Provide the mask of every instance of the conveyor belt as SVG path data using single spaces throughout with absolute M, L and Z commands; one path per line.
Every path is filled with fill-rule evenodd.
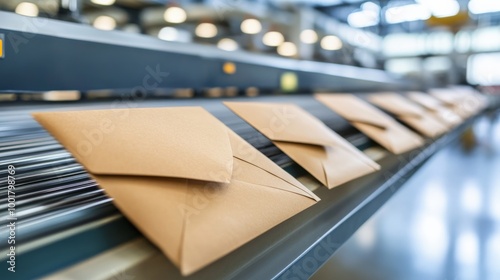
M 7 204 L 6 185 L 8 165 L 14 165 L 16 169 L 16 179 L 17 215 L 19 219 L 20 236 L 26 241 L 82 223 L 91 219 L 96 219 L 117 210 L 111 206 L 111 201 L 66 150 L 30 117 L 30 112 L 41 111 L 60 110 L 61 105 L 42 105 L 7 107 L 0 114 L 0 203 L 0 211 L 6 210 Z M 219 100 L 192 99 L 188 100 L 146 101 L 137 103 L 140 107 L 167 106 L 196 106 L 201 105 L 211 112 L 237 133 L 282 167 L 289 167 L 293 162 L 259 133 L 223 106 Z M 369 140 L 312 98 L 303 96 L 286 97 L 286 101 L 283 97 L 255 98 L 255 101 L 277 102 L 292 102 L 298 104 L 324 121 L 328 125 L 359 146 L 368 144 Z M 111 101 L 81 105 L 65 104 L 64 110 L 72 110 L 109 108 Z M 61 223 L 61 216 L 76 216 L 66 223 Z M 97 208 L 102 215 L 85 215 Z M 7 243 L 0 243 L 0 249 L 5 247 Z M 43 224 L 42 228 L 37 227 L 37 224 Z M 295 165 L 294 170 L 301 169 Z M 2 222 L 7 218 L 0 217 Z
M 236 132 L 274 161 L 296 177 L 311 177 L 255 130 L 223 106 L 220 99 L 183 99 L 179 100 L 157 100 L 128 103 L 118 107 L 113 101 L 54 104 L 36 104 L 2 107 L 0 114 L 0 175 L 1 187 L 5 185 L 5 173 L 9 164 L 15 164 L 18 190 L 18 239 L 24 244 L 35 243 L 42 237 L 94 221 L 100 221 L 119 214 L 110 201 L 66 151 L 31 118 L 29 113 L 37 111 L 74 110 L 113 108 L 141 107 L 178 106 L 203 106 Z M 146 271 L 152 275 L 168 275 L 170 279 L 262 279 L 295 277 L 294 269 L 309 265 L 317 249 L 331 245 L 327 255 L 331 255 L 353 232 L 396 192 L 415 170 L 429 158 L 437 149 L 456 138 L 470 124 L 470 120 L 436 141 L 429 141 L 425 147 L 399 156 L 389 155 L 377 161 L 383 169 L 331 190 L 320 187 L 314 191 L 322 200 L 314 206 L 293 217 L 213 264 L 187 278 L 183 278 L 175 267 L 159 252 L 154 261 L 136 264 L 137 271 Z M 91 257 L 140 235 L 125 218 L 121 217 L 95 228 L 74 234 L 21 253 L 19 258 L 30 265 L 30 269 L 22 269 L 18 275 L 29 279 L 48 274 Z M 310 96 L 270 96 L 253 98 L 253 101 L 294 103 L 307 110 L 360 149 L 377 146 L 342 119 Z M 7 192 L 4 187 L 0 189 L 0 198 L 3 202 Z M 315 259 L 317 269 L 327 258 Z M 45 259 L 46 252 L 50 252 L 57 257 Z M 316 270 L 300 272 L 306 277 Z M 4 251 L 5 243 L 0 243 L 0 252 Z M 2 227 L 0 235 L 7 234 Z M 68 245 L 73 249 L 69 254 Z

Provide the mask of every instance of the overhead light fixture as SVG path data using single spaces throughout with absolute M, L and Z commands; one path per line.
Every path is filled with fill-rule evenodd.
M 343 45 L 342 41 L 336 36 L 333 35 L 324 36 L 320 43 L 323 49 L 333 51 L 341 49 Z
M 117 24 L 115 19 L 109 16 L 101 15 L 103 16 L 99 16 L 94 20 L 93 25 L 95 28 L 103 30 L 111 30 L 115 29 Z
M 260 22 L 256 19 L 246 19 L 241 23 L 240 27 L 242 32 L 248 34 L 257 34 L 262 30 L 262 26 Z
M 291 42 L 283 42 L 282 44 L 278 46 L 277 51 L 279 55 L 285 56 L 289 57 L 294 56 L 297 54 L 297 48 L 295 44 Z
M 376 12 L 380 11 L 380 7 L 379 5 L 372 2 L 366 2 L 361 5 L 361 9 L 367 11 L 372 11 Z
M 179 33 L 177 29 L 173 27 L 167 26 L 168 27 L 164 27 L 159 31 L 158 36 L 159 39 L 167 41 L 176 41 L 178 38 L 178 33 Z
M 318 35 L 317 34 L 314 30 L 310 29 L 304 29 L 306 30 L 302 30 L 300 34 L 300 39 L 303 43 L 308 44 L 312 44 L 316 43 L 318 39 Z
M 187 18 L 187 14 L 186 14 L 185 10 L 179 7 L 172 6 L 172 7 L 167 8 L 164 13 L 164 20 L 171 23 L 176 23 L 176 24 L 185 22 Z
M 377 25 L 380 20 L 380 6 L 372 2 L 366 2 L 361 5 L 361 10 L 353 12 L 349 15 L 347 20 L 349 25 L 356 28 L 362 28 Z
M 217 47 L 223 50 L 228 51 L 234 51 L 238 49 L 238 43 L 232 39 L 228 38 L 223 38 L 218 42 Z
M 34 17 L 38 16 L 39 12 L 38 6 L 36 4 L 28 2 L 20 2 L 16 7 L 15 12 L 18 14 L 26 16 Z
M 408 22 L 420 20 L 428 20 L 431 16 L 431 12 L 427 8 L 420 4 L 410 4 L 406 5 L 388 8 L 385 13 L 385 16 L 387 23 L 392 24 L 404 22 Z
M 115 0 L 91 0 L 91 2 L 98 5 L 109 6 L 114 4 L 115 2 Z
M 263 43 L 267 46 L 274 47 L 278 46 L 284 42 L 284 36 L 279 32 L 275 31 L 271 31 L 264 34 L 264 35 L 262 39 Z
M 347 19 L 349 25 L 356 28 L 361 28 L 378 25 L 377 24 L 379 23 L 379 18 L 378 14 L 375 14 L 371 12 L 365 11 L 358 11 L 350 14 L 349 15 Z
M 418 3 L 422 5 L 429 10 L 432 15 L 439 18 L 453 16 L 459 13 L 460 9 L 460 4 L 455 0 L 417 0 L 417 4 Z
M 218 31 L 217 26 L 211 23 L 201 23 L 196 27 L 195 32 L 195 33 L 198 37 L 205 38 L 211 38 L 215 37 L 218 33 Z
M 486 13 L 499 12 L 500 10 L 500 1 L 496 0 L 471 0 L 468 4 L 468 8 L 471 13 L 476 14 L 482 14 Z

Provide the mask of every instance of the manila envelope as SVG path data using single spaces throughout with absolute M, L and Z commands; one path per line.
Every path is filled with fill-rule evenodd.
M 483 97 L 471 91 L 458 90 L 450 88 L 443 89 L 433 89 L 429 90 L 430 94 L 442 102 L 449 108 L 457 114 L 464 119 L 466 119 L 474 115 L 484 108 L 486 104 Z
M 424 145 L 424 140 L 418 135 L 402 125 L 386 114 L 368 103 L 350 94 L 316 94 L 315 98 L 347 120 L 355 127 L 385 148 L 395 154 L 400 154 L 411 150 Z
M 118 209 L 177 266 L 183 275 L 188 275 L 206 266 L 260 235 L 280 223 L 316 203 L 320 199 L 291 176 L 225 126 L 208 112 L 198 106 L 171 108 L 124 109 L 65 112 L 33 113 L 34 118 L 44 127 L 78 160 L 113 200 Z
M 486 96 L 475 89 L 469 86 L 450 86 L 448 89 L 453 92 L 458 94 L 462 97 L 462 101 L 464 105 L 464 110 L 468 111 L 470 116 L 471 116 L 488 107 L 488 100 Z
M 428 94 L 421 92 L 409 92 L 407 95 L 409 99 L 410 99 L 424 107 L 427 111 L 449 128 L 452 128 L 458 125 L 462 122 L 462 118 L 451 110 L 446 107 L 437 99 Z
M 380 169 L 379 165 L 373 161 L 313 116 L 296 105 L 290 104 L 264 103 L 236 102 L 223 102 L 226 106 L 271 140 L 275 145 L 322 183 L 330 189 L 352 180 Z
M 399 119 L 426 137 L 434 138 L 442 134 L 447 131 L 447 127 L 432 115 L 428 113 L 425 109 L 404 97 L 403 97 L 396 93 L 379 93 L 368 96 L 369 101 L 381 108 L 395 115 Z

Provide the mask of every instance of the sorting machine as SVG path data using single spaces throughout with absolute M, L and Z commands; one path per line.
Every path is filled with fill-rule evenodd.
M 425 147 L 400 155 L 393 155 L 369 139 L 340 117 L 313 98 L 312 92 L 352 92 L 363 98 L 365 92 L 422 90 L 418 84 L 388 74 L 383 71 L 317 62 L 301 61 L 239 51 L 229 52 L 206 46 L 176 44 L 141 35 L 97 30 L 86 26 L 47 19 L 28 18 L 0 11 L 0 34 L 3 50 L 0 60 L 0 99 L 0 140 L 0 260 L 5 264 L 8 250 L 7 179 L 9 164 L 16 167 L 17 269 L 15 277 L 22 279 L 45 277 L 49 279 L 131 279 L 307 279 L 379 208 L 386 202 L 425 161 L 446 144 L 457 139 L 476 117 L 471 118 L 438 139 L 426 139 Z M 320 202 L 279 225 L 207 267 L 187 277 L 181 276 L 177 268 L 126 219 L 74 158 L 30 116 L 31 112 L 90 109 L 167 107 L 172 106 L 202 106 L 268 157 L 295 177 L 321 198 Z M 381 170 L 330 190 L 324 187 L 262 135 L 221 104 L 225 100 L 247 100 L 294 103 L 311 113 L 381 165 Z M 53 96 L 72 96 L 76 100 L 50 101 Z M 6 269 L 1 269 L 0 278 L 12 277 Z

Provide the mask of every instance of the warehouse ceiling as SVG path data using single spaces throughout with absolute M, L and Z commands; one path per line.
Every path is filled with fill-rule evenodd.
M 84 23 L 103 30 L 119 30 L 127 32 L 147 34 L 168 41 L 213 45 L 228 51 L 243 49 L 248 51 L 311 60 L 325 61 L 335 63 L 380 68 L 382 63 L 379 55 L 383 48 L 384 37 L 394 33 L 420 33 L 441 32 L 438 38 L 453 40 L 453 34 L 459 31 L 498 24 L 500 19 L 500 0 L 5 0 L 0 2 L 0 9 L 28 16 L 39 16 Z M 425 46 L 444 45 L 434 38 Z
M 83 14 L 100 10 L 107 10 L 111 7 L 123 10 L 130 14 L 139 13 L 144 9 L 152 7 L 163 7 L 173 5 L 184 7 L 199 5 L 204 5 L 215 10 L 214 17 L 220 17 L 216 10 L 226 10 L 230 8 L 239 9 L 243 12 L 254 13 L 254 6 L 291 10 L 301 7 L 310 7 L 334 19 L 357 28 L 362 28 L 381 35 L 397 32 L 417 32 L 438 26 L 460 25 L 474 23 L 479 14 L 486 14 L 492 23 L 497 23 L 499 19 L 500 1 L 494 0 L 360 0 L 5 0 L 0 2 L 0 9 L 14 11 L 21 4 L 32 3 L 38 6 L 40 15 L 54 16 L 61 5 L 73 2 L 78 2 Z M 471 7 L 478 13 L 470 15 L 472 22 L 456 15 L 467 14 Z M 430 25 L 429 20 L 439 18 Z M 439 20 L 444 17 L 451 19 L 446 21 Z M 422 6 L 429 11 L 423 12 Z M 210 15 L 205 15 L 209 20 Z

